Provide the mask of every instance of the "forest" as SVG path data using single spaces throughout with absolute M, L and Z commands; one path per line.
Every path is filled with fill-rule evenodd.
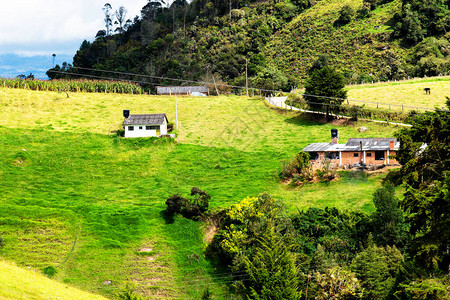
M 162 1 L 150 1 L 141 9 L 141 16 L 137 16 L 132 20 L 127 18 L 125 7 L 113 8 L 107 3 L 104 8 L 105 28 L 99 30 L 93 42 L 83 41 L 73 60 L 73 65 L 67 64 L 50 69 L 49 78 L 100 76 L 118 77 L 112 71 L 150 76 L 152 79 L 141 80 L 137 75 L 120 75 L 121 79 L 140 80 L 153 84 L 180 85 L 179 79 L 245 86 L 246 69 L 250 87 L 288 91 L 293 87 L 301 87 L 311 65 L 320 55 L 328 55 L 332 65 L 344 74 L 347 82 L 378 81 L 448 74 L 450 68 L 449 3 L 443 0 L 425 1 L 401 0 L 352 0 L 345 4 L 334 0 L 313 1 L 309 0 L 259 1 L 218 1 L 196 0 L 189 3 L 181 0 L 166 4 Z M 359 64 L 357 69 L 351 64 Z

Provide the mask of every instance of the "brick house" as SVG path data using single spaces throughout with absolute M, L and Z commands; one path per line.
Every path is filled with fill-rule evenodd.
M 398 163 L 392 156 L 396 155 L 399 148 L 399 142 L 394 138 L 350 138 L 346 144 L 339 144 L 338 129 L 331 129 L 331 143 L 313 143 L 304 148 L 303 151 L 307 152 L 311 155 L 310 162 L 314 165 L 320 165 L 327 161 L 335 165 L 340 166 L 360 164 L 371 165 L 398 165 Z

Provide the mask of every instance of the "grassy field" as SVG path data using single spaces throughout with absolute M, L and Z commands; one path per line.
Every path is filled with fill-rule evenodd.
M 0 260 L 0 281 L 2 284 L 0 288 L 0 298 L 3 299 L 75 299 L 106 299 L 106 298 L 86 292 L 52 280 L 41 274 L 21 268 L 13 264 Z
M 92 292 L 110 296 L 122 287 L 127 280 L 137 283 L 142 294 L 155 298 L 199 298 L 208 285 L 216 296 L 226 295 L 228 275 L 216 269 L 202 253 L 206 243 L 202 223 L 180 218 L 168 219 L 164 213 L 166 199 L 177 192 L 186 196 L 195 185 L 212 195 L 211 208 L 222 208 L 265 191 L 282 200 L 292 212 L 312 206 L 320 207 L 335 206 L 341 209 L 373 211 L 372 194 L 380 184 L 380 176 L 362 178 L 344 175 L 338 182 L 312 184 L 299 189 L 281 184 L 277 178 L 281 161 L 291 157 L 311 142 L 330 141 L 330 128 L 339 128 L 341 142 L 351 137 L 390 137 L 397 128 L 369 123 L 357 123 L 347 126 L 314 122 L 300 117 L 295 113 L 270 110 L 261 99 L 230 96 L 205 98 L 177 97 L 180 126 L 176 142 L 166 139 L 122 139 L 110 132 L 120 128 L 123 109 L 130 109 L 132 113 L 149 113 L 166 112 L 170 121 L 175 121 L 174 97 L 104 94 L 72 93 L 68 99 L 65 94 L 0 88 L 0 107 L 4 116 L 0 121 L 0 232 L 7 245 L 0 251 L 1 256 L 20 265 L 40 269 L 50 265 L 57 268 L 55 279 Z M 369 127 L 368 132 L 358 133 L 359 126 Z
M 348 98 L 351 99 L 379 103 L 379 107 L 386 109 L 390 107 L 386 104 L 393 104 L 390 109 L 401 110 L 401 104 L 407 112 L 417 107 L 432 109 L 436 107 L 441 108 L 445 106 L 446 101 L 446 97 L 450 97 L 450 76 L 444 77 L 427 78 L 392 82 L 376 83 L 372 84 L 354 85 L 347 86 L 348 92 Z M 431 94 L 427 95 L 423 88 L 431 88 Z M 350 104 L 363 105 L 361 103 L 350 101 Z M 366 104 L 365 106 L 376 107 L 376 104 Z M 422 109 L 416 109 L 422 111 Z

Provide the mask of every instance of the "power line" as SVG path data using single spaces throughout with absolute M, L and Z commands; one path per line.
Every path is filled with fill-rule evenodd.
M 110 77 L 92 75 L 66 72 L 56 71 L 51 72 L 79 76 L 83 76 L 97 79 L 110 80 L 148 84 L 163 86 L 167 86 L 159 83 L 143 81 L 123 79 Z M 380 103 L 358 100 L 354 100 L 342 98 L 324 96 L 316 95 L 302 94 L 298 93 L 296 95 L 313 97 L 318 98 L 335 100 L 344 101 L 354 101 L 362 103 L 379 104 L 393 106 L 402 106 L 398 104 Z M 329 103 L 325 103 L 308 101 L 302 101 L 303 103 L 323 106 L 324 107 L 340 107 L 341 105 Z M 432 109 L 420 107 L 410 106 L 403 106 L 404 107 L 421 109 L 430 111 L 445 112 L 449 112 L 449 111 L 438 109 Z M 262 91 L 278 93 L 283 93 L 282 91 L 262 89 L 250 88 L 248 89 L 252 89 Z M 246 87 L 238 86 L 234 86 L 226 85 L 222 84 L 222 86 L 243 89 Z M 196 81 L 191 81 L 183 80 L 189 82 L 201 83 L 206 84 L 213 84 L 208 82 Z M 448 120 L 450 118 L 446 118 L 435 116 L 429 116 L 438 119 L 444 119 Z M 143 75 L 135 74 L 135 76 L 139 76 L 156 77 L 156 76 Z M 115 72 L 115 73 L 126 74 L 134 74 L 132 73 Z M 170 80 L 180 80 L 178 79 L 173 79 L 167 78 Z M 163 78 L 165 77 L 157 77 L 159 78 Z
M 139 77 L 150 78 L 154 78 L 162 80 L 167 80 L 190 83 L 213 85 L 217 85 L 225 87 L 241 89 L 245 90 L 247 87 L 243 86 L 213 83 L 204 81 L 198 81 L 158 76 L 140 74 L 134 73 L 114 71 L 109 70 L 97 69 L 78 67 L 71 67 L 77 69 L 96 72 L 102 72 L 122 75 Z M 360 100 L 326 96 L 316 95 L 301 93 L 292 93 L 302 96 L 341 101 L 349 101 L 367 104 L 371 104 L 378 105 L 387 106 L 404 107 L 414 109 L 436 111 L 441 111 L 450 112 L 446 110 L 431 108 L 392 103 L 380 102 L 376 102 Z M 52 70 L 49 72 L 79 76 L 84 76 L 94 78 L 98 78 L 106 80 L 114 80 L 134 82 L 136 83 L 151 84 L 165 86 L 160 83 L 143 81 L 135 80 L 130 79 L 130 80 L 111 77 L 99 76 L 86 74 L 82 74 L 69 72 L 57 71 Z M 267 92 L 278 93 L 286 93 L 279 90 L 263 89 L 248 87 L 248 89 L 250 89 Z M 327 105 L 322 103 L 318 103 L 321 105 Z

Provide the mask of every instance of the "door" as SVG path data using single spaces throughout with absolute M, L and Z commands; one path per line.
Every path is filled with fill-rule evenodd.
M 160 126 L 156 126 L 156 135 L 159 136 L 160 136 Z

